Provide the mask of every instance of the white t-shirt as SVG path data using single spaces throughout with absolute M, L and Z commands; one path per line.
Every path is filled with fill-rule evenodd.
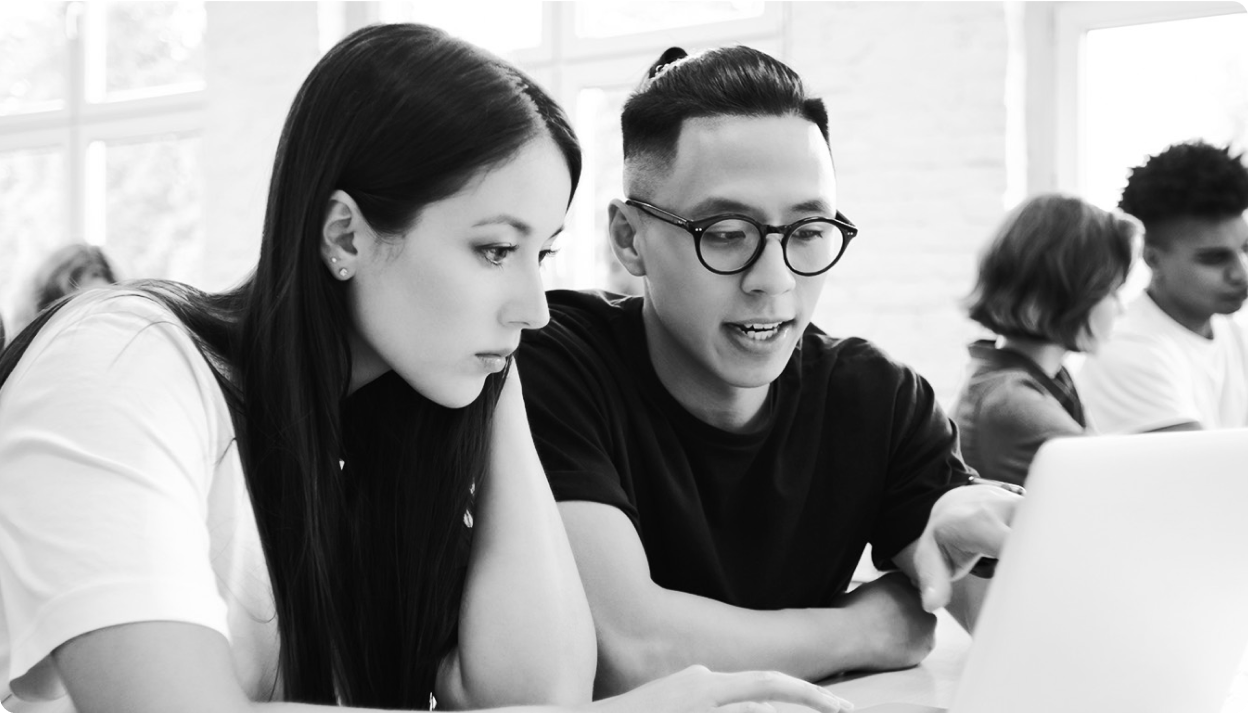
M 40 332 L 0 392 L 0 695 L 39 700 L 65 695 L 49 656 L 56 647 L 78 635 L 112 625 L 157 620 L 187 622 L 218 630 L 230 643 L 238 678 L 251 700 L 277 699 L 278 633 L 271 586 L 238 456 L 228 406 L 211 370 L 176 317 L 158 304 L 137 294 L 106 290 L 87 293 L 60 311 Z
M 1241 326 L 1222 314 L 1212 316 L 1213 339 L 1207 339 L 1187 329 L 1163 312 L 1146 292 L 1130 304 L 1107 343 L 1103 344 L 1097 354 L 1088 356 L 1076 379 L 1081 399 L 1102 433 L 1140 433 L 1193 421 L 1208 429 L 1248 426 L 1248 341 Z

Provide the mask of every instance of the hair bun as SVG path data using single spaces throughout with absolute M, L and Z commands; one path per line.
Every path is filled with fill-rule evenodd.
M 648 73 L 648 78 L 653 79 L 660 74 L 675 62 L 688 56 L 688 53 L 683 49 L 679 47 L 671 47 L 665 51 L 655 63 L 651 67 Z

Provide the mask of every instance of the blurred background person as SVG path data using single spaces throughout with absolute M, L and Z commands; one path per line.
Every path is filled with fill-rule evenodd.
M 61 247 L 48 255 L 31 276 L 29 284 L 19 296 L 15 307 L 12 330 L 16 335 L 45 308 L 63 298 L 89 288 L 119 283 L 118 272 L 99 246 L 76 243 Z
M 1122 309 L 1118 293 L 1131 268 L 1140 227 L 1134 219 L 1097 208 L 1078 197 L 1051 193 L 1030 198 L 1009 214 L 980 258 L 977 283 L 968 301 L 970 318 L 997 334 L 997 338 L 972 342 L 967 376 L 952 408 L 966 462 L 986 477 L 1022 484 L 1038 447 L 1052 437 L 1087 434 L 1089 423 L 1074 384 L 1063 362 L 1069 352 L 1095 353 L 1108 337 Z
M 1144 260 L 1152 273 L 1146 292 L 1130 303 L 1119 330 L 1099 354 L 1087 360 L 1078 378 L 1091 414 L 1106 433 L 1248 427 L 1248 334 L 1231 317 L 1248 300 L 1248 169 L 1241 154 L 1233 154 L 1230 149 L 1198 141 L 1172 145 L 1132 170 L 1118 206 L 1144 224 Z

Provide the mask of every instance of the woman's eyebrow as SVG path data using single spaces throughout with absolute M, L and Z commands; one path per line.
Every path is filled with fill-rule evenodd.
M 483 227 L 495 225 L 508 225 L 526 237 L 532 233 L 532 228 L 525 222 L 513 216 L 505 214 L 489 217 L 475 223 L 472 227 Z

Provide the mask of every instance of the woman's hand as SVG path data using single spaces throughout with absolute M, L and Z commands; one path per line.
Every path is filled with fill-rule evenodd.
M 777 710 L 769 703 L 780 702 L 800 705 L 822 713 L 839 713 L 852 710 L 853 705 L 818 686 L 775 671 L 730 673 L 713 673 L 703 666 L 693 666 L 652 682 L 621 695 L 596 702 L 591 708 L 596 713 L 767 713 Z

